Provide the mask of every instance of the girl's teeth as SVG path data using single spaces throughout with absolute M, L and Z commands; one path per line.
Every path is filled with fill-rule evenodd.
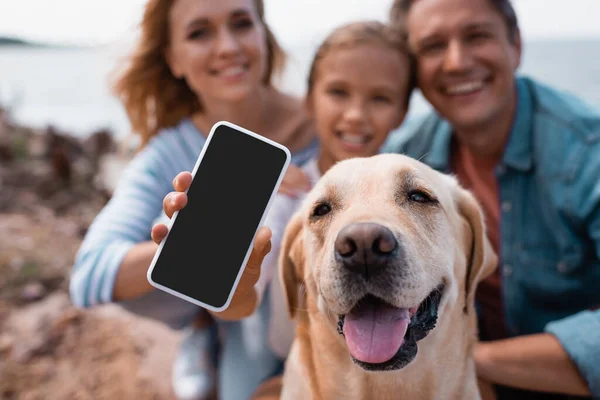
M 354 144 L 362 144 L 366 142 L 366 138 L 363 136 L 357 136 L 345 134 L 342 134 L 341 137 L 344 141 Z

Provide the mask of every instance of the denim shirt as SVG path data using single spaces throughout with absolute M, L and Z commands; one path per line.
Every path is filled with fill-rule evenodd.
M 595 398 L 600 398 L 600 311 L 589 311 L 600 306 L 600 113 L 574 97 L 524 77 L 518 77 L 515 82 L 518 95 L 518 111 L 501 162 L 496 166 L 495 174 L 498 181 L 501 237 L 500 266 L 502 273 L 502 293 L 507 327 L 511 336 L 548 332 L 556 336 L 581 372 Z M 450 173 L 450 155 L 452 130 L 449 124 L 434 113 L 416 125 L 393 132 L 383 148 L 384 152 L 403 153 L 418 159 L 442 172 Z

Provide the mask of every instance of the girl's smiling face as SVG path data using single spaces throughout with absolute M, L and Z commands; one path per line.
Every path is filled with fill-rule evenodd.
M 321 145 L 321 167 L 328 168 L 336 162 L 353 157 L 367 157 L 377 154 L 389 133 L 400 125 L 408 109 L 408 95 L 410 88 L 410 70 L 409 59 L 399 51 L 395 51 L 385 46 L 372 43 L 363 43 L 353 46 L 329 49 L 317 62 L 314 83 L 307 97 L 307 107 L 315 123 Z

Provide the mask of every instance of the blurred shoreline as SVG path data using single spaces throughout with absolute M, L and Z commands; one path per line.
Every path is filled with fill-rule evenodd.
M 102 46 L 60 49 L 48 47 L 14 46 L 0 46 L 0 103 L 10 109 L 15 120 L 32 127 L 43 128 L 50 123 L 59 129 L 72 132 L 74 136 L 88 136 L 98 129 L 109 129 L 119 140 L 130 136 L 130 125 L 122 105 L 110 90 L 111 77 L 133 43 L 127 42 L 116 42 Z M 524 43 L 522 64 L 518 73 L 530 76 L 554 87 L 571 92 L 600 108 L 600 38 L 570 39 L 557 40 L 529 40 Z M 305 90 L 309 65 L 320 39 L 317 34 L 299 41 L 282 44 L 288 56 L 286 68 L 283 74 L 277 81 L 277 86 L 292 95 L 302 96 Z M 417 91 L 410 106 L 409 119 L 429 111 L 430 107 Z

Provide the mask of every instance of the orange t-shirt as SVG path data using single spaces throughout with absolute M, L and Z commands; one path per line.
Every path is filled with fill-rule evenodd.
M 500 233 L 499 220 L 500 216 L 499 193 L 496 177 L 494 173 L 498 160 L 478 157 L 470 152 L 465 146 L 455 143 L 452 154 L 452 168 L 462 186 L 470 190 L 479 202 L 484 214 L 487 226 L 488 237 L 496 253 L 500 255 Z M 481 309 L 481 330 L 480 335 L 482 339 L 495 340 L 507 337 L 502 300 L 500 267 L 495 272 L 479 284 L 476 297 Z

